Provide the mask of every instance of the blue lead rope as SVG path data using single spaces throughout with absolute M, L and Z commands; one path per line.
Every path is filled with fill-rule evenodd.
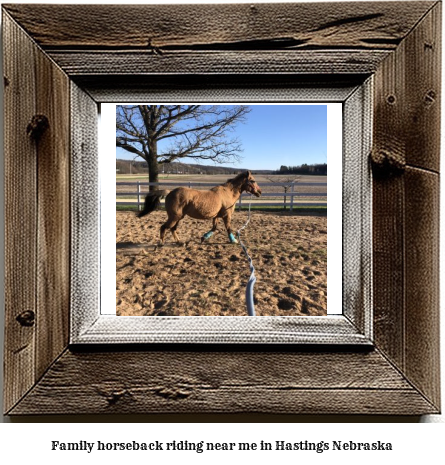
M 250 268 L 251 274 L 246 287 L 246 304 L 249 317 L 250 316 L 255 316 L 255 310 L 253 292 L 254 285 L 256 281 L 255 270 L 252 259 L 249 254 L 246 247 L 240 238 L 240 232 L 247 226 L 250 221 L 251 211 L 251 202 L 252 196 L 250 196 L 248 216 L 246 223 L 236 232 L 238 240 L 248 259 Z

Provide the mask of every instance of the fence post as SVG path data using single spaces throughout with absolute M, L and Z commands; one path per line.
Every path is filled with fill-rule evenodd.
M 137 201 L 137 210 L 140 211 L 140 195 L 141 189 L 140 191 L 141 186 L 140 185 L 140 181 L 137 181 L 137 190 L 138 194 Z
M 239 198 L 238 212 L 239 211 L 241 211 L 242 199 L 242 193 Z
M 293 210 L 294 196 L 294 194 L 293 196 L 294 192 L 294 182 L 292 182 L 291 189 L 291 193 L 290 208 L 290 212 L 294 211 Z

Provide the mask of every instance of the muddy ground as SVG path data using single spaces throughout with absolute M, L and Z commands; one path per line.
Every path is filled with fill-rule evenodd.
M 116 284 L 116 315 L 137 316 L 215 316 L 247 316 L 245 301 L 245 287 L 250 275 L 249 264 L 242 248 L 228 242 L 227 235 L 221 222 L 218 232 L 208 242 L 201 244 L 200 237 L 211 228 L 211 221 L 199 221 L 187 217 L 179 224 L 178 233 L 183 245 L 177 245 L 168 231 L 165 246 L 159 246 L 159 228 L 166 218 L 166 212 L 158 211 L 138 220 L 134 212 L 117 212 L 116 227 Z M 327 218 L 323 216 L 300 216 L 281 213 L 252 212 L 250 223 L 242 233 L 241 238 L 253 259 L 257 280 L 254 290 L 256 314 L 289 316 L 310 315 L 325 316 L 327 306 Z M 237 229 L 245 223 L 248 212 L 235 212 L 232 219 L 232 228 Z

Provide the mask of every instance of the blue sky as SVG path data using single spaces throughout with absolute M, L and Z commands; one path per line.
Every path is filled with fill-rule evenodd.
M 235 131 L 230 135 L 238 137 L 244 150 L 241 154 L 242 159 L 239 163 L 233 162 L 225 165 L 239 168 L 254 169 L 267 169 L 278 170 L 281 165 L 294 166 L 304 164 L 327 163 L 327 105 L 251 105 L 251 112 L 247 115 L 246 122 L 237 124 Z M 118 148 L 116 154 L 117 158 L 133 159 L 134 155 Z M 185 162 L 197 163 L 195 160 L 181 159 Z

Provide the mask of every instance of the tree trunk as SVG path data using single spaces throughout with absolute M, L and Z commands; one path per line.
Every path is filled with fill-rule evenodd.
M 149 154 L 147 158 L 149 174 L 149 183 L 159 183 L 159 169 L 157 157 L 157 141 L 152 141 L 149 146 Z M 153 191 L 158 190 L 158 186 L 154 186 L 150 185 L 149 188 L 149 192 Z

